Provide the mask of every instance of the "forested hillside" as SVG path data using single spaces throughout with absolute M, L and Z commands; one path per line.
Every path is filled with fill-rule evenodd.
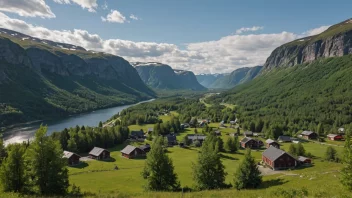
M 57 118 L 77 113 L 90 111 L 95 109 L 133 103 L 143 100 L 153 98 L 154 92 L 147 87 L 140 78 L 137 72 L 127 61 L 120 57 L 102 53 L 88 51 L 80 47 L 67 44 L 57 43 L 32 37 L 13 31 L 1 29 L 0 42 L 0 127 L 16 123 L 37 120 Z

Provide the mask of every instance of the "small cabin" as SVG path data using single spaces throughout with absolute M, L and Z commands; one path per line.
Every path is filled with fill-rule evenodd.
M 328 134 L 327 137 L 329 140 L 335 141 L 339 141 L 343 140 L 343 136 L 338 134 Z
M 218 131 L 214 131 L 214 134 L 217 136 L 221 136 L 221 131 L 217 130 Z
M 146 153 L 147 153 L 151 150 L 151 146 L 148 144 L 143 145 L 138 147 L 145 152 Z
M 131 131 L 130 136 L 131 139 L 140 139 L 145 138 L 145 136 L 143 130 L 139 130 L 141 131 Z
M 63 159 L 64 158 L 68 159 L 67 160 L 67 163 L 69 166 L 76 165 L 80 163 L 80 158 L 82 157 L 77 154 L 72 152 L 66 151 L 64 151 Z
M 275 141 L 271 139 L 268 139 L 264 142 L 266 142 L 266 148 L 270 148 L 268 147 L 272 146 L 276 148 L 280 149 L 280 144 Z
M 168 146 L 173 146 L 178 144 L 177 141 L 176 135 L 174 134 L 169 134 L 165 137 L 167 138 Z
M 310 165 L 312 163 L 311 159 L 303 156 L 299 156 L 298 158 L 298 162 L 302 165 Z
M 138 158 L 136 157 L 141 157 L 145 156 L 146 153 L 141 149 L 137 147 L 131 145 L 127 145 L 122 151 L 121 149 L 122 156 L 125 157 L 129 159 Z
M 297 161 L 294 157 L 282 150 L 274 147 L 272 146 L 271 146 L 263 152 L 262 157 L 262 162 L 266 164 L 266 165 L 270 167 L 274 170 L 286 169 L 290 168 L 294 168 L 298 165 Z
M 194 142 L 199 141 L 201 145 L 206 138 L 206 136 L 204 135 L 192 134 L 188 134 L 190 135 L 187 135 L 188 140 L 192 141 L 192 143 L 196 143 Z
M 303 138 L 308 140 L 311 139 L 317 139 L 318 135 L 318 134 L 312 131 L 304 131 L 301 133 L 302 137 Z
M 244 136 L 247 137 L 253 137 L 253 135 L 254 135 L 252 131 L 246 131 L 245 133 L 244 131 Z
M 99 160 L 106 159 L 110 158 L 110 152 L 107 150 L 102 148 L 96 147 L 95 147 L 89 152 L 89 156 L 90 158 Z
M 279 136 L 278 139 L 279 142 L 292 142 L 292 138 L 289 136 Z
M 153 128 L 148 128 L 147 133 L 148 134 L 152 134 L 153 132 Z
M 240 142 L 241 147 L 245 149 L 246 148 L 260 148 L 263 143 L 263 142 L 247 137 L 243 138 Z

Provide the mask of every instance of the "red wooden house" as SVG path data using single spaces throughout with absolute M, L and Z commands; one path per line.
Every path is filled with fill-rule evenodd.
M 328 133 L 327 138 L 334 141 L 339 141 L 343 139 L 343 136 L 342 135 L 334 134 L 329 134 Z
M 274 170 L 285 169 L 289 168 L 293 168 L 297 166 L 297 161 L 294 157 L 282 150 L 276 148 L 272 146 L 271 146 L 263 152 L 262 156 L 262 160 L 265 164 L 269 166 Z
M 63 158 L 67 158 L 67 161 L 69 162 L 67 162 L 69 166 L 74 165 L 76 165 L 80 163 L 80 160 L 81 156 L 79 156 L 79 155 L 72 152 L 66 151 L 64 151 L 64 153 Z
M 106 159 L 110 158 L 110 152 L 107 150 L 102 148 L 96 147 L 94 147 L 89 153 L 89 157 L 93 159 L 101 160 L 102 159 Z
M 146 152 L 140 148 L 130 145 L 127 145 L 122 151 L 121 149 L 122 156 L 127 158 L 130 159 L 138 157 L 144 157 L 146 154 Z

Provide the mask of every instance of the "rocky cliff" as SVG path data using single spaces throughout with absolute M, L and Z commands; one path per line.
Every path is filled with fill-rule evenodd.
M 135 62 L 137 63 L 132 63 L 135 67 L 139 74 L 142 80 L 148 85 L 153 88 L 160 89 L 176 89 L 199 90 L 206 90 L 203 86 L 199 84 L 193 72 L 180 70 L 174 70 L 168 65 L 160 63 L 149 62 L 145 63 L 141 62 Z
M 352 54 L 352 18 L 341 23 L 332 26 L 322 33 L 314 36 L 299 39 L 283 45 L 275 49 L 268 58 L 264 66 L 264 70 L 269 70 L 276 67 L 288 67 L 304 63 L 309 63 L 320 58 L 331 57 L 340 57 L 344 55 Z

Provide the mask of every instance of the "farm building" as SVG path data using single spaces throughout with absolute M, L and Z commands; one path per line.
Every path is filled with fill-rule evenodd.
M 221 136 L 221 131 L 217 130 L 218 131 L 214 131 L 215 135 L 217 136 Z
M 66 151 L 64 151 L 64 153 L 63 158 L 67 158 L 68 162 L 68 165 L 76 165 L 80 163 L 80 160 L 81 156 L 79 156 L 79 155 L 72 152 Z
M 151 146 L 148 144 L 146 144 L 139 147 L 139 148 L 145 152 L 146 153 L 150 151 L 151 150 Z
M 292 138 L 289 136 L 279 136 L 278 139 L 279 142 L 292 142 Z
M 98 159 L 98 160 L 102 159 L 106 159 L 110 158 L 110 152 L 107 150 L 102 148 L 96 147 L 94 147 L 89 153 L 89 157 L 93 159 Z
M 303 131 L 301 134 L 303 138 L 308 140 L 309 139 L 317 139 L 318 135 L 318 134 L 312 131 Z
M 334 141 L 339 141 L 343 139 L 343 136 L 342 135 L 334 134 L 329 134 L 328 133 L 327 138 Z
M 247 137 L 246 137 L 244 138 L 240 141 L 240 143 L 242 148 L 260 148 L 263 143 L 261 141 L 257 140 Z
M 279 149 L 272 146 L 271 146 L 263 152 L 262 156 L 262 160 L 265 164 L 269 166 L 274 170 L 285 169 L 289 168 L 293 168 L 297 166 L 297 160 L 292 156 L 284 151 Z
M 138 157 L 141 157 L 145 156 L 146 153 L 141 149 L 137 147 L 131 145 L 127 145 L 122 151 L 121 149 L 122 156 L 127 158 L 130 159 Z
M 177 141 L 176 136 L 175 134 L 168 134 L 166 137 L 168 142 L 168 146 L 170 146 L 177 145 Z
M 279 149 L 280 149 L 280 144 L 275 141 L 271 139 L 267 139 L 266 142 L 266 148 L 269 148 L 271 146 L 275 147 Z
M 131 131 L 130 136 L 130 138 L 134 139 L 138 139 L 145 138 L 145 136 L 143 130 L 139 130 L 141 131 Z
M 148 128 L 147 133 L 148 134 L 154 133 L 153 132 L 153 128 Z
M 303 156 L 299 156 L 298 158 L 298 162 L 303 165 L 307 165 L 311 164 L 311 159 Z
M 202 144 L 206 137 L 205 135 L 192 134 L 188 134 L 190 135 L 187 135 L 188 140 L 192 141 L 192 143 L 196 143 L 194 142 L 198 141 Z
M 251 131 L 246 131 L 245 133 L 244 131 L 244 136 L 247 137 L 253 137 L 253 132 Z

